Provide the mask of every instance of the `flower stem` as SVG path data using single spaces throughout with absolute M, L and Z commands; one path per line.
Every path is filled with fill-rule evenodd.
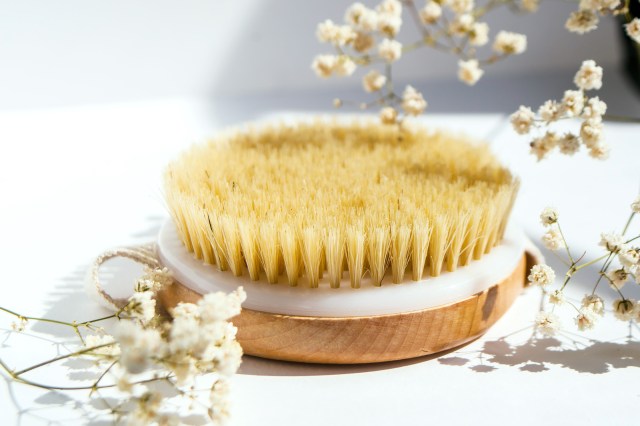
M 65 359 L 91 352 L 97 349 L 113 346 L 117 342 L 112 342 L 87 348 L 51 359 L 34 365 L 19 371 L 12 373 L 14 377 L 16 377 L 33 370 L 46 365 Z

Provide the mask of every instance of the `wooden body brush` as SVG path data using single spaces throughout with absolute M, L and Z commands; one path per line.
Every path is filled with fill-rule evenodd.
M 368 122 L 320 121 L 257 127 L 225 133 L 206 145 L 194 147 L 169 166 L 165 178 L 165 196 L 173 219 L 162 228 L 158 244 L 161 260 L 173 271 L 178 283 L 162 292 L 161 299 L 168 309 L 181 301 L 193 301 L 206 291 L 230 291 L 242 284 L 248 296 L 242 313 L 234 319 L 240 343 L 247 354 L 285 360 L 330 363 L 366 363 L 410 358 L 449 349 L 479 336 L 506 311 L 523 286 L 525 274 L 524 237 L 506 225 L 519 184 L 482 144 L 471 143 L 464 138 L 420 128 L 410 130 Z

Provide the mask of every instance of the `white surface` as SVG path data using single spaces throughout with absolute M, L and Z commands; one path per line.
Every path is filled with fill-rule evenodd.
M 270 285 L 264 276 L 257 282 L 249 280 L 246 269 L 242 277 L 236 277 L 229 271 L 220 271 L 213 265 L 208 265 L 197 259 L 184 246 L 173 223 L 170 219 L 162 226 L 158 240 L 160 258 L 165 266 L 171 269 L 176 279 L 184 285 L 201 294 L 218 291 L 232 292 L 241 284 L 247 294 L 247 299 L 243 306 L 252 310 L 287 315 L 331 317 L 345 317 L 396 314 L 422 310 L 463 300 L 500 282 L 513 272 L 524 253 L 524 237 L 520 229 L 508 228 L 502 244 L 494 248 L 479 261 L 473 261 L 468 265 L 453 272 L 443 272 L 439 277 L 432 277 L 416 282 L 408 280 L 400 284 L 391 284 L 389 271 L 380 287 L 372 286 L 370 276 L 364 278 L 359 289 L 352 289 L 346 271 L 339 288 L 330 288 L 327 276 L 319 281 L 319 287 L 311 289 L 303 279 L 295 288 L 281 282 L 277 285 Z
M 2 304 L 25 314 L 80 320 L 94 318 L 106 313 L 87 298 L 81 287 L 91 259 L 108 247 L 151 241 L 166 217 L 160 193 L 160 175 L 165 164 L 188 144 L 222 125 L 291 106 L 271 100 L 251 98 L 212 106 L 201 102 L 173 101 L 0 113 L 0 264 L 2 268 Z M 391 364 L 343 367 L 291 364 L 246 357 L 233 383 L 234 407 L 232 425 L 333 425 L 516 424 L 520 425 L 635 424 L 632 406 L 637 406 L 640 358 L 637 328 L 605 319 L 593 333 L 575 337 L 571 317 L 562 318 L 567 330 L 559 339 L 532 340 L 530 327 L 540 299 L 537 289 L 530 289 L 518 298 L 514 306 L 485 336 L 459 350 L 438 356 Z M 640 155 L 636 128 L 623 125 L 608 125 L 606 135 L 614 147 L 611 160 L 602 164 L 585 158 L 558 158 L 538 165 L 527 153 L 526 141 L 514 135 L 499 114 L 471 115 L 431 115 L 425 121 L 466 131 L 479 137 L 492 135 L 493 146 L 524 181 L 514 215 L 534 238 L 542 232 L 537 220 L 538 210 L 548 203 L 555 203 L 566 220 L 565 232 L 571 241 L 582 241 L 575 249 L 593 255 L 599 230 L 624 221 L 621 213 L 638 189 L 637 159 Z M 3 425 L 84 424 L 92 408 L 83 403 L 86 393 L 51 394 L 0 380 L 0 411 Z M 73 339 L 73 335 L 50 326 L 36 325 L 25 336 L 7 333 L 11 319 L 0 314 L 0 356 L 13 367 L 28 366 L 64 350 L 43 339 Z M 68 378 L 65 366 L 53 373 L 34 373 L 33 379 L 60 382 Z M 569 289 L 573 297 L 580 298 L 589 284 L 587 270 Z M 636 288 L 629 295 L 637 298 Z
M 330 50 L 315 39 L 316 24 L 326 19 L 340 21 L 349 2 L 343 0 L 319 1 L 282 0 L 120 0 L 98 1 L 76 0 L 0 0 L 0 109 L 17 108 L 34 108 L 102 102 L 118 102 L 176 96 L 191 96 L 267 92 L 281 95 L 283 91 L 317 90 L 321 93 L 341 87 L 361 88 L 360 78 L 318 80 L 310 69 L 310 61 L 316 55 Z M 577 8 L 576 2 L 543 2 L 538 14 L 516 14 L 503 10 L 489 16 L 492 37 L 500 30 L 518 31 L 528 35 L 528 54 L 511 58 L 487 68 L 486 76 L 513 76 L 553 69 L 574 72 L 583 59 L 591 58 L 606 66 L 619 62 L 618 36 L 619 24 L 615 19 L 602 19 L 598 30 L 580 37 L 566 32 L 563 25 L 571 11 Z M 458 60 L 438 52 L 423 49 L 406 55 L 394 73 L 398 82 L 430 81 L 436 87 L 444 77 L 453 82 Z M 402 30 L 401 41 L 412 42 L 418 38 L 415 30 L 407 33 Z M 406 30 L 414 26 L 405 12 Z M 490 44 L 482 50 L 482 57 L 489 56 Z M 371 7 L 379 1 L 366 0 Z

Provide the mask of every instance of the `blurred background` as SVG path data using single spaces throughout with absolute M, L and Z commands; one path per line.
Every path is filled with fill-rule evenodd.
M 333 97 L 353 91 L 355 98 L 362 99 L 359 78 L 319 80 L 309 68 L 314 55 L 330 50 L 316 41 L 315 34 L 316 23 L 328 18 L 340 22 L 350 1 L 337 0 L 315 1 L 285 0 L 55 0 L 0 0 L 0 110 L 40 108 L 175 98 L 203 98 L 221 102 L 250 97 L 254 108 L 262 102 L 265 109 L 275 95 L 283 108 L 329 108 Z M 528 52 L 488 68 L 484 78 L 475 87 L 469 88 L 456 81 L 456 59 L 438 52 L 422 49 L 405 56 L 394 74 L 401 83 L 410 82 L 423 90 L 433 112 L 506 112 L 514 110 L 520 103 L 537 104 L 570 87 L 573 75 L 583 59 L 593 59 L 605 67 L 605 92 L 626 93 L 627 81 L 617 70 L 622 62 L 622 47 L 619 22 L 603 18 L 597 31 L 581 36 L 566 32 L 563 24 L 577 3 L 558 0 L 544 1 L 536 14 L 518 14 L 502 9 L 487 16 L 492 36 L 502 29 L 528 34 Z M 407 42 L 417 37 L 407 15 L 400 39 Z M 614 99 L 607 99 L 613 109 L 628 109 L 630 104 L 617 94 Z

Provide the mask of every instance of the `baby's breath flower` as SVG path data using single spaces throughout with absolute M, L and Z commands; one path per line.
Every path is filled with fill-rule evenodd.
M 540 216 L 540 220 L 543 226 L 549 226 L 554 224 L 558 221 L 559 215 L 558 210 L 553 207 L 547 207 L 541 212 Z
M 538 114 L 541 119 L 548 123 L 556 121 L 561 117 L 564 111 L 562 107 L 554 100 L 547 100 L 544 104 L 539 107 Z
M 614 10 L 618 8 L 620 6 L 621 2 L 620 0 L 595 0 L 595 3 L 597 6 L 601 11 L 601 13 L 604 13 L 606 9 L 610 10 Z
M 592 122 L 602 122 L 602 117 L 606 112 L 607 108 L 607 104 L 599 99 L 599 97 L 593 97 L 588 100 L 587 104 L 584 109 L 581 117 Z
M 345 14 L 345 21 L 355 29 L 360 31 L 369 32 L 375 30 L 377 27 L 378 16 L 376 12 L 368 8 L 361 3 L 358 2 L 351 5 L 347 10 Z
M 396 61 L 401 58 L 402 52 L 402 44 L 398 41 L 385 38 L 378 46 L 378 52 L 381 58 L 390 63 Z
M 466 14 L 457 15 L 452 21 L 449 26 L 449 32 L 454 35 L 461 36 L 465 35 L 471 31 L 474 23 L 474 19 L 472 15 L 464 13 Z
M 580 136 L 585 145 L 589 148 L 595 147 L 602 138 L 602 131 L 603 127 L 601 122 L 594 122 L 587 120 L 582 123 L 580 130 Z
M 479 68 L 479 62 L 475 58 L 470 60 L 464 61 L 460 60 L 458 63 L 458 78 L 463 82 L 470 86 L 474 85 L 480 79 L 485 72 Z
M 640 248 L 623 247 L 620 251 L 618 256 L 621 263 L 624 267 L 628 268 L 632 268 L 640 264 Z
M 387 13 L 380 13 L 378 16 L 378 30 L 383 34 L 389 37 L 395 37 L 399 31 L 402 24 L 402 18 L 398 15 L 394 15 Z
M 374 92 L 380 90 L 386 84 L 387 80 L 386 76 L 383 75 L 376 70 L 372 70 L 366 74 L 363 78 L 363 87 L 366 92 Z
M 403 93 L 402 102 L 402 108 L 406 114 L 416 116 L 422 113 L 427 107 L 427 102 L 424 100 L 423 95 L 414 88 L 408 84 L 405 89 Z
M 527 44 L 527 39 L 525 35 L 504 31 L 500 31 L 495 38 L 493 46 L 493 50 L 500 54 L 509 55 L 522 53 L 526 50 Z
M 568 31 L 580 34 L 586 33 L 596 29 L 599 21 L 597 14 L 590 10 L 577 10 L 579 11 L 572 12 L 569 17 L 565 23 L 565 27 Z
M 634 312 L 636 303 L 632 300 L 628 299 L 618 299 L 613 302 L 613 306 L 614 316 L 618 319 L 622 321 L 628 321 L 632 319 Z
M 531 149 L 531 153 L 535 155 L 538 161 L 542 160 L 542 159 L 558 145 L 560 138 L 555 132 L 551 131 L 547 131 L 543 137 L 534 138 L 530 144 Z
M 379 114 L 381 122 L 384 124 L 390 125 L 391 124 L 395 124 L 397 119 L 397 111 L 392 107 L 385 107 L 381 109 Z
M 549 336 L 553 336 L 560 328 L 560 322 L 558 316 L 552 313 L 548 312 L 538 312 L 535 322 L 538 330 L 544 335 Z
M 636 213 L 640 213 L 640 195 L 636 197 L 636 198 L 632 203 L 630 206 L 632 212 Z
M 597 319 L 597 314 L 591 309 L 583 308 L 579 310 L 578 314 L 575 319 L 575 323 L 580 331 L 584 331 L 589 330 L 593 328 Z
M 524 11 L 532 13 L 537 11 L 539 7 L 539 0 L 521 0 L 520 5 L 521 9 L 525 10 Z
M 442 15 L 442 7 L 435 1 L 428 1 L 424 7 L 420 11 L 420 17 L 422 22 L 427 25 L 434 24 Z
M 84 339 L 84 346 L 87 348 L 95 347 L 109 344 L 111 346 L 106 346 L 102 348 L 96 349 L 91 352 L 95 354 L 109 356 L 116 356 L 120 355 L 120 347 L 115 341 L 114 337 L 107 335 L 87 335 Z
M 584 96 L 581 91 L 573 90 L 567 90 L 564 94 L 562 101 L 562 106 L 565 112 L 570 116 L 579 116 L 583 109 L 584 105 Z
M 369 50 L 374 46 L 375 42 L 374 37 L 368 34 L 361 32 L 357 32 L 355 38 L 352 42 L 352 46 L 358 53 L 363 53 Z
M 609 280 L 611 286 L 616 289 L 620 290 L 628 280 L 629 275 L 624 268 L 619 268 L 621 269 L 614 270 L 607 273 L 606 275 Z
M 153 297 L 154 295 L 152 291 L 146 291 L 142 292 L 135 292 L 129 299 L 127 304 L 124 309 L 124 312 L 139 320 L 144 324 L 146 324 L 152 320 L 155 315 L 155 311 L 156 301 Z
M 469 43 L 473 46 L 483 46 L 487 44 L 489 40 L 489 27 L 487 23 L 483 22 L 475 22 L 472 27 L 468 35 Z
M 17 333 L 24 331 L 25 328 L 28 322 L 25 318 L 21 318 L 17 321 L 15 321 L 11 323 L 11 327 L 14 332 L 19 332 Z
M 526 134 L 530 132 L 533 123 L 535 118 L 535 115 L 531 109 L 531 108 L 524 106 L 520 106 L 519 109 L 510 116 L 510 121 L 515 131 L 519 134 Z
M 565 243 L 559 230 L 552 228 L 547 231 L 542 237 L 542 241 L 545 247 L 549 250 L 554 251 L 565 247 Z
M 605 248 L 612 253 L 616 253 L 620 251 L 624 246 L 624 241 L 623 237 L 619 234 L 613 233 L 601 233 L 601 239 L 599 245 Z
M 625 30 L 628 36 L 637 43 L 640 43 L 640 18 L 635 18 L 625 25 Z
M 342 46 L 349 43 L 355 39 L 356 35 L 355 31 L 350 26 L 344 25 L 337 25 L 331 20 L 328 19 L 318 25 L 316 35 L 319 41 L 334 44 L 332 45 Z
M 222 292 L 210 293 L 199 300 L 197 304 L 200 311 L 200 317 L 204 323 L 208 322 L 226 320 L 240 314 L 241 304 L 246 298 L 246 294 L 241 286 L 235 291 L 228 294 Z
M 601 316 L 604 315 L 604 303 L 602 298 L 594 294 L 589 295 L 585 295 L 582 301 L 582 308 L 590 310 L 594 313 Z
M 323 54 L 325 55 L 317 55 L 314 59 L 312 64 L 312 68 L 319 77 L 326 78 L 330 77 L 333 73 L 336 65 L 337 59 L 335 55 Z
M 589 147 L 589 155 L 593 158 L 600 160 L 604 160 L 608 158 L 610 150 L 609 146 L 601 141 Z
M 457 14 L 462 14 L 466 13 L 471 12 L 475 4 L 474 0 L 449 0 L 445 2 L 445 3 L 451 10 Z
M 214 424 L 225 424 L 229 417 L 229 395 L 230 393 L 228 380 L 223 379 L 218 379 L 212 386 L 210 394 L 210 404 L 211 406 L 210 417 Z
M 577 135 L 569 132 L 564 134 L 562 138 L 559 141 L 559 148 L 562 153 L 568 155 L 572 155 L 579 151 L 580 147 L 580 140 Z
M 545 264 L 537 264 L 532 267 L 529 274 L 528 279 L 532 284 L 536 285 L 545 286 L 550 284 L 554 282 L 555 278 L 555 273 L 553 269 L 549 266 Z
M 402 10 L 402 5 L 400 1 L 396 0 L 384 0 L 376 7 L 376 11 L 380 14 L 385 14 L 398 17 L 401 16 Z
M 347 76 L 352 75 L 356 68 L 355 62 L 352 59 L 345 55 L 338 56 L 334 66 L 334 72 L 339 76 Z
M 560 290 L 558 289 L 549 294 L 549 302 L 552 304 L 557 305 L 561 305 L 565 302 L 565 298 L 564 293 Z
M 120 363 L 130 374 L 138 374 L 144 371 L 152 361 L 153 357 L 161 357 L 164 348 L 162 339 L 159 332 L 153 329 L 145 329 L 135 322 L 124 320 L 119 322 L 114 336 L 121 349 Z
M 599 90 L 602 86 L 603 69 L 599 66 L 597 66 L 596 62 L 592 60 L 587 60 L 583 62 L 581 67 L 575 75 L 574 82 L 579 89 L 588 90 Z

